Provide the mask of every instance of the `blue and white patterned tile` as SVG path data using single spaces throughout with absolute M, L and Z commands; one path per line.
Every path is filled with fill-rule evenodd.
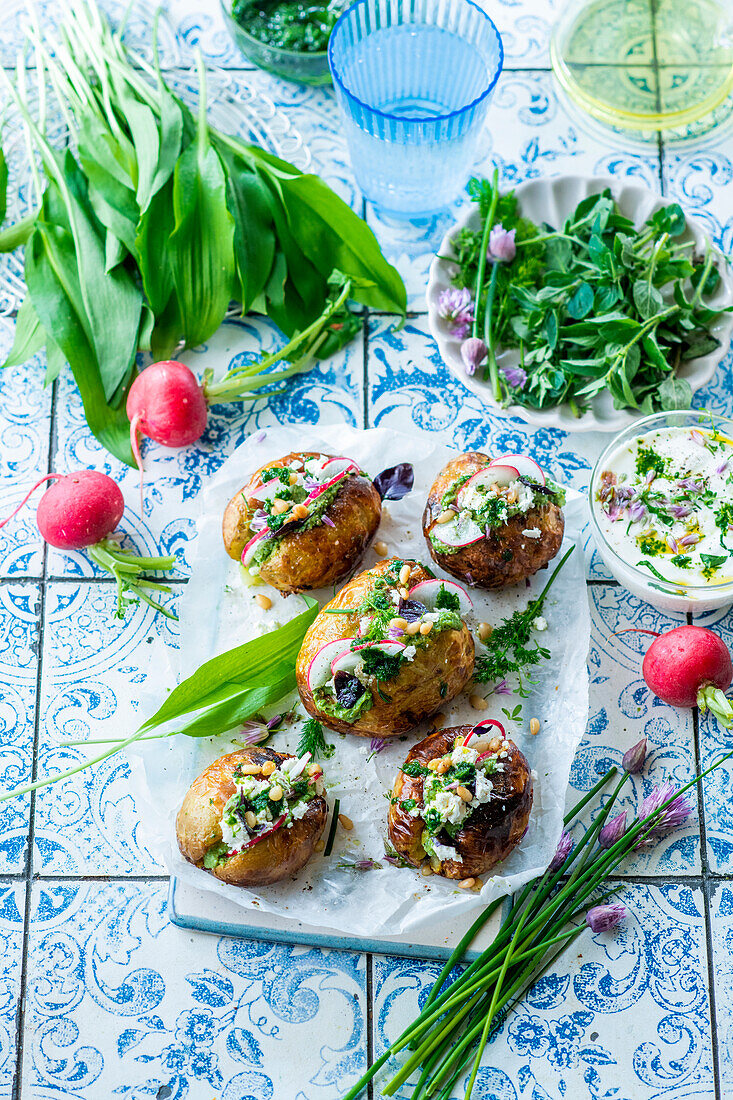
M 0 585 L 0 734 L 0 788 L 10 791 L 31 779 L 33 753 L 38 661 L 40 589 L 36 583 L 10 582 Z M 25 865 L 29 826 L 29 795 L 25 795 L 0 803 L 0 874 L 23 872 Z
M 187 575 L 186 545 L 193 536 L 196 498 L 206 482 L 244 439 L 254 431 L 275 429 L 281 423 L 304 425 L 347 423 L 360 426 L 363 422 L 363 340 L 361 336 L 328 361 L 318 362 L 309 372 L 287 379 L 279 394 L 252 402 L 212 406 L 203 439 L 191 447 L 170 450 L 153 443 L 143 445 L 145 473 L 143 518 L 140 514 L 139 474 L 115 459 L 88 433 L 79 394 L 68 371 L 59 378 L 59 401 L 65 412 L 59 423 L 55 466 L 63 472 L 89 467 L 106 472 L 119 483 L 127 503 L 120 529 L 124 545 L 142 554 L 179 553 L 178 575 Z M 237 362 L 284 345 L 284 339 L 272 323 L 260 317 L 224 324 L 205 346 L 182 353 L 180 357 L 199 377 L 210 367 L 218 374 Z M 48 567 L 51 576 L 99 576 L 97 568 L 84 553 L 63 553 L 49 547 Z
M 34 482 L 48 471 L 51 413 L 51 391 L 43 387 L 44 364 L 41 355 L 37 355 L 27 365 L 0 370 L 0 516 L 8 516 L 21 501 Z M 35 504 L 32 500 L 27 508 L 0 530 L 0 576 L 40 576 L 42 571 L 42 542 L 34 520 Z M 12 321 L 0 322 L 0 362 L 5 358 L 12 344 Z
M 713 967 L 716 1005 L 717 1040 L 721 1082 L 721 1096 L 733 1095 L 733 1059 L 729 1056 L 733 1046 L 733 889 L 729 883 L 718 883 L 713 885 L 710 898 L 710 915 Z
M 29 950 L 23 1093 L 39 1098 L 66 1096 L 84 1100 L 121 1096 L 131 1100 L 166 1097 L 177 1100 L 337 1100 L 366 1066 L 364 957 L 356 954 L 247 942 L 186 933 L 167 922 L 165 885 L 152 883 L 82 884 L 40 882 L 34 885 Z
M 730 796 L 733 791 L 733 760 L 727 760 L 703 780 L 702 794 L 706 826 L 707 854 L 711 871 L 721 874 L 733 874 L 733 801 Z M 709 713 L 699 717 L 700 766 L 704 771 L 731 750 L 731 734 Z M 733 614 L 729 609 L 695 616 L 693 621 L 696 625 L 708 627 L 721 637 L 729 649 L 733 649 Z
M 17 1050 L 16 1036 L 21 987 L 21 977 L 26 884 L 18 882 L 0 882 L 0 977 L 0 1097 L 9 1100 L 14 1094 L 14 1081 L 16 1072 Z
M 699 889 L 673 883 L 654 887 L 629 883 L 621 895 L 630 915 L 614 932 L 582 936 L 524 998 L 519 1009 L 511 1014 L 485 1052 L 474 1095 L 477 1100 L 660 1100 L 711 1100 L 714 1096 L 702 893 Z M 415 1016 L 439 970 L 435 965 L 375 957 L 374 965 L 374 1047 L 377 1057 Z M 380 1070 L 374 1094 L 390 1074 Z M 406 1100 L 412 1090 L 406 1085 L 396 1095 Z M 463 1098 L 463 1087 L 452 1095 Z
M 635 631 L 665 631 L 685 621 L 684 616 L 671 617 L 628 593 L 623 587 L 598 585 L 588 587 L 592 623 L 588 662 L 590 677 L 590 702 L 588 727 L 572 766 L 567 801 L 569 806 L 592 787 L 612 765 L 621 770 L 622 753 L 646 736 L 648 753 L 642 773 L 629 779 L 621 790 L 614 814 L 628 810 L 627 823 L 631 824 L 635 811 L 654 786 L 669 781 L 681 787 L 695 774 L 694 730 L 691 711 L 681 711 L 662 703 L 648 689 L 641 673 L 642 660 L 651 638 Z M 688 824 L 664 837 L 652 847 L 624 861 L 617 873 L 626 874 L 680 875 L 700 873 L 700 850 L 696 797 L 690 798 L 694 809 Z M 610 781 L 598 806 L 604 805 L 617 780 Z M 582 823 L 591 819 L 587 814 L 581 815 Z M 582 829 L 575 829 L 573 835 L 582 835 Z
M 177 646 L 177 624 L 143 604 L 128 608 L 123 622 L 115 618 L 116 590 L 114 584 L 70 581 L 47 584 L 38 771 L 39 779 L 62 772 L 107 751 L 107 744 L 84 747 L 64 742 L 129 736 L 148 715 L 140 705 L 140 695 L 145 693 L 148 674 L 169 676 L 167 659 Z M 163 869 L 147 851 L 136 804 L 129 788 L 130 765 L 124 753 L 39 791 L 36 800 L 34 869 L 43 874 L 119 875 L 161 873 Z M 169 608 L 177 605 L 178 591 L 163 599 Z
M 648 147 L 624 151 L 609 145 L 608 139 L 580 127 L 557 96 L 550 74 L 541 72 L 505 72 L 500 79 L 489 108 L 484 136 L 474 174 L 488 176 L 498 167 L 502 189 L 508 189 L 535 178 L 567 174 L 630 177 L 654 190 L 659 188 L 658 159 L 654 150 Z M 408 309 L 424 311 L 428 270 L 442 238 L 467 203 L 465 196 L 460 196 L 448 213 L 416 224 L 379 221 L 369 206 L 368 218 L 389 258 L 399 269 L 408 287 Z

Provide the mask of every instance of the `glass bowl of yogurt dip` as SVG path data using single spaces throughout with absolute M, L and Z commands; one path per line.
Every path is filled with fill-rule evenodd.
M 591 526 L 599 554 L 615 578 L 633 594 L 664 611 L 699 612 L 733 605 L 733 420 L 702 410 L 660 412 L 637 421 L 609 442 L 592 471 L 589 493 Z

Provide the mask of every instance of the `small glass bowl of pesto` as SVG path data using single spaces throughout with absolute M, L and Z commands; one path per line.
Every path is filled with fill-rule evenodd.
M 704 410 L 682 410 L 654 414 L 637 421 L 609 442 L 593 468 L 589 490 L 591 527 L 598 552 L 613 576 L 633 594 L 662 610 L 681 612 L 703 612 L 733 605 L 733 420 Z
M 340 14 L 348 5 L 348 0 L 220 0 L 225 22 L 236 45 L 255 65 L 285 79 L 314 86 L 329 84 L 331 79 L 327 56 L 328 39 Z

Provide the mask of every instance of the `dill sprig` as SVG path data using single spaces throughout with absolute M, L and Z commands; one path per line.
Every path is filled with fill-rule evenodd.
M 297 756 L 301 757 L 310 751 L 313 761 L 321 756 L 328 758 L 332 756 L 335 750 L 334 745 L 326 743 L 323 727 L 317 720 L 310 718 L 304 723 L 297 749 Z
M 528 685 L 533 682 L 526 671 L 550 657 L 550 651 L 532 638 L 533 623 L 541 613 L 551 586 L 564 564 L 575 549 L 574 544 L 566 552 L 555 568 L 539 596 L 529 602 L 525 609 L 514 613 L 500 622 L 485 643 L 489 652 L 477 658 L 474 673 L 474 681 L 481 683 L 493 683 L 504 679 L 510 674 L 516 674 L 519 679 L 518 694 L 524 698 L 529 692 Z

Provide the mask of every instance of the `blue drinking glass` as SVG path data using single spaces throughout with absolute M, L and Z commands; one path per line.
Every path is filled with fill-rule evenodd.
M 503 45 L 493 21 L 472 0 L 357 0 L 339 19 L 330 37 L 328 56 L 356 179 L 364 195 L 383 214 L 412 218 L 433 214 L 453 200 L 470 175 L 487 108 L 503 65 Z

